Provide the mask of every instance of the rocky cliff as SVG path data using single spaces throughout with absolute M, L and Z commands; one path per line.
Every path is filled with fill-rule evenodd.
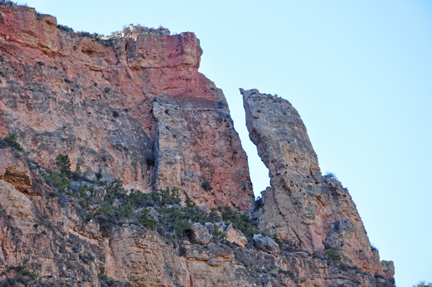
M 54 17 L 37 13 L 34 9 L 0 1 L 0 286 L 345 286 L 394 286 L 392 262 L 379 261 L 378 251 L 371 248 L 365 229 L 348 192 L 336 179 L 321 175 L 317 159 L 298 112 L 285 100 L 253 90 L 242 90 L 250 135 L 269 171 L 272 185 L 263 193 L 263 204 L 254 203 L 246 156 L 232 122 L 226 100 L 221 90 L 198 72 L 201 49 L 193 32 L 170 36 L 169 30 L 132 26 L 109 37 L 73 32 L 70 28 L 59 25 Z
M 331 250 L 337 250 L 342 256 L 343 262 L 360 267 L 363 270 L 391 277 L 394 273 L 393 262 L 380 261 L 377 250 L 372 248 L 360 217 L 348 191 L 340 182 L 331 175 L 322 176 L 318 164 L 318 160 L 310 142 L 306 129 L 298 112 L 289 102 L 276 96 L 265 94 L 260 94 L 258 90 L 241 91 L 243 96 L 246 115 L 246 120 L 251 140 L 257 145 L 259 155 L 269 170 L 271 186 L 266 189 L 263 195 L 264 208 L 259 220 L 259 229 L 288 240 L 297 247 L 302 248 L 314 253 L 320 253 Z
M 222 214 L 222 223 L 217 215 L 215 223 L 206 222 L 206 226 L 188 240 L 173 237 L 166 220 L 170 215 L 182 217 L 186 212 L 192 215 L 200 211 L 191 208 L 187 209 L 161 203 L 152 212 L 159 221 L 157 231 L 148 224 L 149 220 L 141 221 L 138 215 L 126 218 L 106 229 L 120 210 L 119 206 L 105 213 L 100 211 L 108 206 L 92 205 L 86 210 L 84 200 L 93 203 L 99 189 L 81 188 L 87 184 L 100 184 L 86 180 L 80 180 L 81 195 L 76 195 L 73 187 L 62 193 L 59 185 L 48 186 L 39 174 L 44 169 L 32 161 L 28 161 L 20 154 L 7 147 L 0 150 L 0 161 L 4 163 L 0 172 L 0 286 L 189 286 L 390 286 L 394 286 L 394 280 L 378 274 L 371 274 L 354 265 L 345 264 L 334 254 L 324 255 L 297 248 L 287 241 L 274 240 L 264 235 L 255 235 L 247 241 L 241 231 L 235 229 L 235 236 L 231 235 L 232 225 L 209 236 L 212 226 L 222 226 L 231 220 L 241 227 L 241 222 L 234 219 L 236 213 Z M 112 186 L 105 186 L 105 202 L 112 196 Z M 85 217 L 91 209 L 99 209 L 92 221 Z M 117 201 L 125 198 L 125 193 L 120 193 Z M 213 239 L 204 241 L 196 240 L 206 237 Z M 213 240 L 224 232 L 226 236 Z M 204 221 L 214 220 L 209 215 Z M 78 182 L 71 180 L 72 186 Z M 140 201 L 136 196 L 134 202 Z
M 57 25 L 57 20 L 53 16 L 38 14 L 32 8 L 2 5 L 0 12 L 0 138 L 10 134 L 16 134 L 27 155 L 44 166 L 53 168 L 56 154 L 68 154 L 74 167 L 78 163 L 89 178 L 95 178 L 98 174 L 103 181 L 121 177 L 127 187 L 148 191 L 161 188 L 176 187 L 193 198 L 200 206 L 213 207 L 220 205 L 229 205 L 242 210 L 250 209 L 253 203 L 253 196 L 246 156 L 232 122 L 226 100 L 221 90 L 198 71 L 202 51 L 198 40 L 192 32 L 171 36 L 167 30 L 151 30 L 133 26 L 124 30 L 121 35 L 109 38 L 95 39 L 84 33 L 76 33 Z

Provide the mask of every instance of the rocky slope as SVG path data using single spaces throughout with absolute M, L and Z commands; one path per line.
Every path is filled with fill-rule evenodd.
M 110 38 L 94 39 L 84 33 L 76 33 L 57 28 L 57 21 L 53 16 L 37 14 L 33 8 L 0 6 L 0 137 L 16 133 L 28 156 L 47 167 L 54 168 L 54 158 L 60 153 L 69 155 L 74 167 L 78 162 L 89 178 L 96 178 L 97 174 L 104 180 L 122 178 L 126 186 L 145 191 L 161 188 L 176 187 L 193 198 L 200 206 L 215 207 L 222 204 L 245 210 L 250 209 L 253 203 L 253 196 L 246 156 L 232 122 L 226 100 L 221 90 L 198 71 L 202 51 L 198 40 L 192 32 L 171 36 L 166 29 L 149 29 L 132 26 L 122 31 L 122 35 Z
M 243 92 L 249 132 L 270 172 L 271 186 L 263 194 L 263 205 L 254 202 L 246 156 L 232 122 L 226 100 L 221 90 L 198 72 L 201 49 L 193 32 L 170 36 L 169 30 L 132 26 L 108 38 L 75 31 L 60 25 L 54 17 L 37 13 L 34 9 L 0 2 L 0 286 L 347 286 L 394 286 L 394 268 L 392 262 L 379 261 L 378 251 L 371 248 L 365 229 L 348 192 L 336 179 L 321 175 L 317 159 L 298 112 L 285 100 L 253 90 Z M 73 171 L 78 163 L 82 171 L 72 172 L 67 164 L 55 160 L 58 155 L 68 155 Z
M 393 262 L 380 261 L 378 251 L 372 248 L 360 217 L 348 191 L 340 182 L 330 175 L 322 176 L 318 164 L 318 160 L 310 142 L 306 129 L 296 109 L 287 101 L 276 96 L 265 94 L 260 94 L 258 90 L 241 91 L 243 96 L 246 115 L 246 120 L 251 140 L 257 145 L 259 155 L 269 170 L 271 186 L 263 193 L 264 210 L 259 219 L 259 228 L 271 234 L 276 234 L 281 238 L 288 240 L 296 246 L 315 253 L 320 253 L 330 250 L 336 250 L 341 253 L 344 263 L 357 266 L 366 271 L 390 277 L 394 275 Z
M 291 246 L 288 242 L 280 243 L 281 247 L 268 237 L 255 235 L 253 240 L 244 245 L 238 242 L 234 244 L 235 238 L 227 236 L 227 242 L 205 242 L 196 243 L 185 240 L 172 240 L 151 229 L 131 221 L 115 226 L 108 235 L 101 233 L 99 224 L 92 220 L 88 221 L 83 217 L 80 205 L 75 197 L 51 192 L 55 190 L 46 185 L 42 177 L 34 173 L 40 171 L 40 167 L 32 161 L 28 162 L 22 155 L 9 149 L 0 149 L 0 161 L 5 163 L 0 171 L 0 237 L 1 241 L 0 256 L 0 286 L 200 286 L 394 286 L 394 280 L 380 275 L 367 273 L 356 266 L 352 266 L 342 263 L 336 258 L 314 254 Z M 22 179 L 30 180 L 30 185 L 21 185 Z

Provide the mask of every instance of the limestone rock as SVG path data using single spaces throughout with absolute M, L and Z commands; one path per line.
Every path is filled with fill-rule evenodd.
M 243 247 L 248 243 L 247 239 L 242 232 L 234 228 L 232 224 L 230 224 L 227 228 L 224 233 L 226 234 L 226 240 L 239 246 L 239 247 Z
M 69 155 L 73 171 L 79 162 L 82 172 L 91 179 L 96 179 L 96 174 L 102 175 L 101 180 L 122 179 L 125 187 L 149 192 L 155 189 L 178 187 L 183 199 L 187 193 L 200 207 L 207 209 L 221 205 L 227 205 L 237 210 L 247 210 L 251 208 L 254 200 L 246 156 L 237 133 L 234 129 L 225 97 L 219 88 L 198 71 L 202 52 L 199 41 L 193 33 L 184 33 L 170 36 L 168 29 L 153 29 L 135 26 L 124 29 L 123 36 L 96 40 L 82 34 L 59 29 L 55 18 L 48 15 L 37 14 L 33 8 L 0 5 L 0 55 L 2 62 L 0 69 L 0 137 L 14 133 L 30 158 L 48 168 L 55 169 L 55 157 L 60 153 Z
M 209 243 L 213 236 L 210 234 L 207 228 L 199 223 L 195 223 L 187 230 L 189 231 L 193 241 L 198 244 L 203 245 L 205 245 Z
M 394 280 L 361 271 L 356 267 L 330 264 L 327 260 L 311 256 L 301 251 L 277 253 L 277 245 L 271 238 L 255 235 L 258 248 L 242 248 L 231 245 L 210 243 L 206 245 L 192 244 L 186 241 L 178 241 L 178 247 L 170 243 L 155 231 L 130 224 L 114 227 L 108 238 L 103 236 L 94 222 L 85 223 L 80 211 L 73 200 L 65 205 L 45 192 L 41 192 L 36 196 L 18 191 L 11 183 L 0 180 L 0 237 L 2 244 L 0 251 L 0 270 L 4 272 L 0 280 L 0 284 L 5 284 L 4 276 L 14 277 L 10 267 L 18 266 L 26 259 L 29 270 L 37 272 L 44 284 L 55 286 L 71 285 L 76 286 L 97 286 L 105 284 L 113 286 L 299 286 L 305 287 L 337 285 L 350 286 L 355 282 L 361 286 L 394 286 Z M 105 268 L 106 274 L 110 279 L 103 284 L 104 278 L 97 275 L 101 267 Z M 225 223 L 218 223 L 217 227 L 232 230 L 232 226 L 227 228 Z M 200 230 L 208 228 L 195 224 Z M 36 174 L 31 174 L 31 178 L 37 178 Z M 70 258 L 69 262 L 63 259 Z
M 269 253 L 274 254 L 278 254 L 280 253 L 280 249 L 278 244 L 271 238 L 267 236 L 263 236 L 260 234 L 255 234 L 253 238 L 255 245 L 260 249 Z
M 262 196 L 264 204 L 263 213 L 259 219 L 259 229 L 270 234 L 277 234 L 279 238 L 288 240 L 296 246 L 312 252 L 321 252 L 325 247 L 332 248 L 341 253 L 343 262 L 360 268 L 365 271 L 393 278 L 394 272 L 393 262 L 379 261 L 379 256 L 373 253 L 367 234 L 355 205 L 347 189 L 337 180 L 328 176 L 322 176 L 318 164 L 318 160 L 310 142 L 306 129 L 297 111 L 288 101 L 278 97 L 266 94 L 260 94 L 258 90 L 241 90 L 246 114 L 246 122 L 251 140 L 256 144 L 259 155 L 269 170 L 271 186 L 266 189 Z
M 202 209 L 224 206 L 247 211 L 253 207 L 253 196 L 246 156 L 232 122 L 226 100 L 221 90 L 198 71 L 202 51 L 198 40 L 192 32 L 171 36 L 168 30 L 132 26 L 124 29 L 121 36 L 97 39 L 84 33 L 76 33 L 58 25 L 54 17 L 38 13 L 32 8 L 17 6 L 9 2 L 0 4 L 0 135 L 17 134 L 19 143 L 24 147 L 23 155 L 10 151 L 0 139 L 0 285 L 8 286 L 19 265 L 26 261 L 27 268 L 39 274 L 39 284 L 50 286 L 276 286 L 394 286 L 392 262 L 380 262 L 378 251 L 371 250 L 363 225 L 349 194 L 337 180 L 321 175 L 317 159 L 299 115 L 289 103 L 279 98 L 253 91 L 244 91 L 248 128 L 263 160 L 270 169 L 271 185 L 263 195 L 264 208 L 258 212 L 260 230 L 289 240 L 295 245 L 280 252 L 274 239 L 256 234 L 255 244 L 242 248 L 246 242 L 241 232 L 223 222 L 203 226 L 197 223 L 192 226 L 193 242 L 173 239 L 170 233 L 143 227 L 138 221 L 112 223 L 109 232 L 105 232 L 102 221 L 89 220 L 85 212 L 100 209 L 103 203 L 81 201 L 88 199 L 64 193 L 54 194 L 37 172 L 41 166 L 55 170 L 55 157 L 60 153 L 70 155 L 73 170 L 78 162 L 84 175 L 94 180 L 101 175 L 101 180 L 122 179 L 127 189 L 134 188 L 146 192 L 163 188 L 178 188 L 183 199 L 188 195 Z M 227 239 L 235 244 L 210 243 L 213 227 L 227 234 Z M 96 191 L 87 195 L 101 201 L 108 192 L 94 181 Z M 329 248 L 342 256 L 342 263 L 335 263 L 323 256 Z M 158 207 L 149 211 L 150 218 L 157 218 L 165 209 Z M 121 207 L 122 202 L 117 199 L 111 206 Z M 101 274 L 102 266 L 106 271 L 107 279 Z M 71 184 L 77 188 L 81 183 L 77 181 Z

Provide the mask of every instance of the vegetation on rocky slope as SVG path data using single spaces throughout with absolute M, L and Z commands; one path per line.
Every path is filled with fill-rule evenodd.
M 185 206 L 181 205 L 180 195 L 176 187 L 164 189 L 150 193 L 144 193 L 138 190 L 125 190 L 120 179 L 115 179 L 111 181 L 94 181 L 90 180 L 78 172 L 72 172 L 68 155 L 59 154 L 55 160 L 59 171 L 54 171 L 47 169 L 41 169 L 40 172 L 52 189 L 51 195 L 57 197 L 60 204 L 64 205 L 73 200 L 77 201 L 81 208 L 83 219 L 87 222 L 92 220 L 98 223 L 104 237 L 109 237 L 113 227 L 125 224 L 134 224 L 156 230 L 167 239 L 188 239 L 187 229 L 194 223 L 198 222 L 204 225 L 207 222 L 219 222 L 232 223 L 234 227 L 241 231 L 248 239 L 252 239 L 253 235 L 260 233 L 256 227 L 256 221 L 226 206 L 212 209 L 209 213 L 197 207 L 193 200 L 186 195 L 185 200 Z M 215 228 L 213 232 L 213 241 L 224 241 L 224 235 Z

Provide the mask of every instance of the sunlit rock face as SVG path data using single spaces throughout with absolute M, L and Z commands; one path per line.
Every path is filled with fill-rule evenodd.
M 317 156 L 312 147 L 305 127 L 298 112 L 288 101 L 278 97 L 266 94 L 262 94 L 257 90 L 241 90 L 246 114 L 246 120 L 251 140 L 256 144 L 260 156 L 264 163 L 268 167 L 271 185 L 263 193 L 264 210 L 259 219 L 259 229 L 268 233 L 276 234 L 281 238 L 288 240 L 296 246 L 315 253 L 323 253 L 327 250 L 337 250 L 342 256 L 343 262 L 357 266 L 366 271 L 391 277 L 394 273 L 393 263 L 379 260 L 378 252 L 373 251 L 362 222 L 355 205 L 347 189 L 343 187 L 339 181 L 329 176 L 322 176 L 318 163 Z
M 63 26 L 58 26 L 55 17 L 36 13 L 34 9 L 0 2 L 0 138 L 15 134 L 24 151 L 16 151 L 5 139 L 0 141 L 0 286 L 246 286 L 394 286 L 392 262 L 379 261 L 378 251 L 371 249 L 364 227 L 348 192 L 336 179 L 321 175 L 317 160 L 298 112 L 285 100 L 253 90 L 243 92 L 248 128 L 263 160 L 270 170 L 271 186 L 263 193 L 264 208 L 255 208 L 246 156 L 232 122 L 226 100 L 221 90 L 198 71 L 202 51 L 193 32 L 170 36 L 169 30 L 132 26 L 111 37 L 100 37 L 74 32 Z M 190 197 L 186 202 L 136 206 L 117 220 L 112 220 L 126 204 L 125 198 L 132 195 L 131 188 L 148 192 L 168 188 L 179 188 L 181 200 Z M 85 177 L 71 179 L 69 189 L 61 191 L 45 168 L 56 169 L 55 159 L 58 154 L 68 154 L 74 170 L 78 162 Z M 191 226 L 176 225 L 181 236 L 175 237 L 164 221 L 169 215 Z M 108 180 L 122 178 L 125 189 L 114 191 L 107 188 Z M 139 214 L 146 210 L 157 227 L 147 226 L 139 220 Z M 212 222 L 205 222 L 197 216 L 219 205 L 222 209 L 212 211 Z M 237 222 L 219 218 L 227 211 Z
M 286 286 L 294 287 L 333 286 L 394 286 L 394 279 L 381 277 L 362 271 L 356 267 L 333 263 L 324 257 L 293 248 L 285 243 L 282 250 L 270 237 L 255 234 L 253 243 L 245 241 L 244 236 L 230 224 L 225 231 L 229 243 L 199 242 L 195 243 L 185 240 L 170 241 L 162 236 L 156 231 L 133 224 L 125 224 L 113 227 L 108 234 L 101 232 L 98 222 L 85 220 L 77 200 L 72 197 L 65 201 L 52 196 L 52 191 L 42 178 L 34 172 L 39 169 L 33 162 L 31 170 L 19 154 L 9 149 L 0 149 L 0 158 L 5 160 L 0 171 L 20 166 L 21 175 L 26 174 L 31 183 L 26 190 L 19 190 L 22 185 L 8 182 L 0 177 L 0 238 L 1 242 L 0 255 L 0 284 L 6 286 L 18 280 L 26 280 L 33 284 L 43 284 L 49 286 L 135 286 L 183 286 L 187 287 L 202 286 Z M 38 283 L 30 280 L 29 271 L 38 276 Z M 22 267 L 24 263 L 27 273 L 23 273 Z
M 179 188 L 183 197 L 187 194 L 201 207 L 210 208 L 220 205 L 228 205 L 238 210 L 249 210 L 253 203 L 253 195 L 246 156 L 237 133 L 234 129 L 225 97 L 220 89 L 198 71 L 202 51 L 198 40 L 193 33 L 183 33 L 171 36 L 168 30 L 132 26 L 123 30 L 121 34 L 111 38 L 91 38 L 82 33 L 76 33 L 57 28 L 57 21 L 53 16 L 37 14 L 34 9 L 23 7 L 8 7 L 0 5 L 0 137 L 16 133 L 28 156 L 47 167 L 54 168 L 54 159 L 60 153 L 70 155 L 73 170 L 78 162 L 83 172 L 92 179 L 102 175 L 101 180 L 122 179 L 126 187 L 149 191 L 162 188 L 175 187 Z

